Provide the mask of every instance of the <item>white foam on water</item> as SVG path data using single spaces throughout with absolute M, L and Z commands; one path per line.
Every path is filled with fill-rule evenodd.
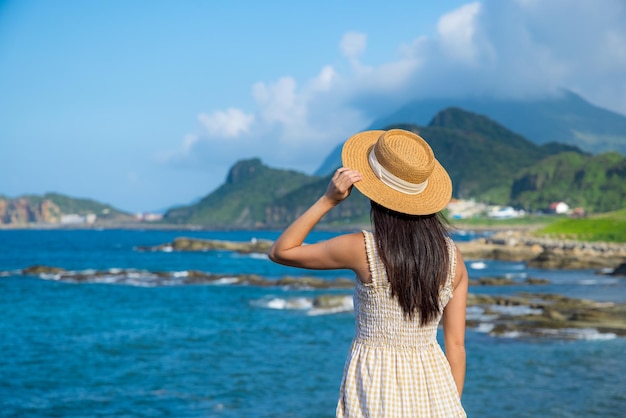
M 583 340 L 603 341 L 616 339 L 617 335 L 611 332 L 603 333 L 594 328 L 565 328 L 561 329 L 553 330 L 544 329 L 540 331 L 544 334 L 559 338 L 563 338 Z
M 111 284 L 122 283 L 127 284 L 128 280 L 123 276 L 114 276 L 103 275 L 99 276 L 92 277 L 94 278 L 88 281 L 94 283 L 107 284 Z
M 16 270 L 0 271 L 0 277 L 5 277 L 22 275 L 23 274 L 23 270 L 21 269 L 14 269 Z
M 482 322 L 475 328 L 477 332 L 488 333 L 489 333 L 494 329 L 495 325 L 496 324 Z
M 144 280 L 127 280 L 123 282 L 123 284 L 138 287 L 155 287 L 164 285 L 164 283 L 149 282 Z
M 528 276 L 529 275 L 525 272 L 521 272 L 523 273 L 507 273 L 503 276 L 505 276 L 505 278 L 513 280 L 516 279 L 526 279 Z
M 518 331 L 509 331 L 501 334 L 497 334 L 496 336 L 504 338 L 513 338 L 511 339 L 523 337 L 524 335 L 522 332 Z
M 485 322 L 489 322 L 494 320 L 498 318 L 498 315 L 489 314 L 485 314 L 485 310 L 481 307 L 477 306 L 471 306 L 466 308 L 466 316 L 467 320 L 472 320 Z
M 161 251 L 164 252 L 173 252 L 173 247 L 171 246 L 165 246 L 161 248 Z
M 121 276 L 121 277 L 129 279 L 148 280 L 160 279 L 159 278 L 159 276 L 155 274 L 148 271 L 127 271 L 126 274 Z
M 314 308 L 310 310 L 307 314 L 307 315 L 312 316 L 327 315 L 353 311 L 353 308 L 343 307 L 337 307 L 333 308 Z
M 313 307 L 307 314 L 311 316 L 325 315 L 346 312 L 350 312 L 354 310 L 353 296 L 349 295 L 345 295 L 341 300 L 343 301 L 340 305 L 326 308 Z
M 287 298 L 282 298 L 275 297 L 271 298 L 267 298 L 253 301 L 251 303 L 255 306 L 268 309 L 285 310 L 307 310 L 313 308 L 313 300 L 310 298 L 301 297 Z
M 213 281 L 209 284 L 218 285 L 228 285 L 237 283 L 240 280 L 236 277 L 223 277 L 221 278 Z
M 248 257 L 253 259 L 268 260 L 269 258 L 267 254 L 259 253 L 252 253 L 248 254 Z
M 266 308 L 275 309 L 286 309 L 287 305 L 287 301 L 284 299 L 279 298 L 276 298 L 269 300 L 265 305 Z
M 484 262 L 481 261 L 477 262 L 473 262 L 469 264 L 470 268 L 474 269 L 475 270 L 481 270 L 487 268 L 487 264 Z
M 476 306 L 468 306 L 466 309 L 466 314 L 468 318 L 471 317 L 473 318 L 481 315 L 484 313 L 484 309 L 482 307 Z
M 601 281 L 597 279 L 584 279 L 577 281 L 577 284 L 580 285 L 596 285 L 601 283 Z
M 185 278 L 189 276 L 189 272 L 185 270 L 186 271 L 176 271 L 172 273 L 172 276 L 175 278 Z
M 590 286 L 602 284 L 603 285 L 614 284 L 618 283 L 618 279 L 606 278 L 600 278 L 596 279 L 582 279 L 576 282 L 579 285 L 590 285 Z
M 253 301 L 250 303 L 254 306 L 267 309 L 284 310 L 289 310 L 306 311 L 307 315 L 312 316 L 327 315 L 345 312 L 352 312 L 354 309 L 352 295 L 344 297 L 340 304 L 329 307 L 314 307 L 314 298 L 304 297 L 283 298 L 277 297 L 266 298 Z
M 39 275 L 40 278 L 46 280 L 53 280 L 57 281 L 62 279 L 62 278 L 61 274 L 56 274 L 44 273 Z
M 490 310 L 498 313 L 512 316 L 531 315 L 537 315 L 542 313 L 544 311 L 541 309 L 532 308 L 525 305 L 506 306 L 498 305 L 490 305 L 489 308 Z

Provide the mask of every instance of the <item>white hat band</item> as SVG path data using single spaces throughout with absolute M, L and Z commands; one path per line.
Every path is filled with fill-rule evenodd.
M 374 149 L 372 149 L 369 155 L 369 164 L 377 178 L 384 184 L 393 189 L 404 194 L 415 195 L 424 191 L 428 184 L 428 179 L 421 183 L 415 184 L 402 179 L 393 174 L 380 164 L 375 155 Z

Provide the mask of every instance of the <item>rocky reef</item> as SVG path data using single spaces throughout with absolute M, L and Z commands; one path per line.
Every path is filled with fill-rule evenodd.
M 569 298 L 562 295 L 524 292 L 513 295 L 482 295 L 477 289 L 486 286 L 526 285 L 530 288 L 548 283 L 545 279 L 528 278 L 523 283 L 500 277 L 484 277 L 471 280 L 470 285 L 478 291 L 468 294 L 467 325 L 493 336 L 507 337 L 579 339 L 583 338 L 596 339 L 626 336 L 626 304 Z M 52 266 L 35 265 L 21 270 L 0 272 L 0 276 L 36 276 L 43 279 L 75 283 L 100 283 L 150 286 L 209 285 L 275 287 L 283 289 L 316 291 L 309 297 L 298 296 L 270 300 L 261 306 L 277 309 L 301 309 L 305 306 L 311 309 L 310 314 L 344 312 L 351 309 L 347 302 L 350 297 L 349 293 L 354 287 L 355 281 L 344 277 L 331 280 L 314 277 L 295 277 L 287 276 L 274 280 L 253 274 L 220 275 L 194 270 L 166 272 L 131 269 L 84 270 L 74 271 Z
M 531 267 L 547 269 L 613 269 L 626 261 L 626 244 L 610 243 L 595 243 L 563 240 L 541 237 L 536 237 L 522 231 L 501 231 L 491 236 L 477 239 L 472 241 L 456 243 L 466 260 L 498 260 L 524 262 Z M 206 251 L 217 250 L 232 251 L 240 253 L 267 253 L 271 247 L 273 241 L 256 239 L 245 242 L 241 242 L 178 237 L 172 242 L 149 247 L 137 247 L 137 251 Z
M 467 320 L 468 326 L 477 328 L 496 336 L 555 337 L 568 338 L 581 338 L 581 333 L 591 335 L 603 334 L 607 337 L 614 336 L 626 336 L 626 304 L 618 304 L 611 302 L 599 302 L 590 300 L 570 298 L 554 294 L 522 293 L 511 296 L 498 296 L 470 293 L 468 297 L 468 315 Z
M 97 283 L 122 284 L 149 287 L 154 286 L 199 285 L 221 284 L 226 285 L 243 285 L 263 287 L 278 287 L 292 289 L 353 289 L 355 280 L 344 278 L 338 278 L 330 280 L 314 277 L 297 277 L 285 276 L 276 280 L 272 280 L 259 275 L 249 274 L 227 275 L 212 274 L 196 270 L 174 271 L 151 271 L 147 270 L 114 268 L 103 270 L 88 269 L 84 270 L 66 270 L 62 268 L 52 266 L 34 265 L 21 270 L 0 272 L 0 277 L 10 275 L 37 276 L 43 279 L 72 283 Z
M 489 237 L 481 238 L 468 242 L 456 242 L 466 260 L 479 259 L 487 259 L 526 262 L 528 266 L 546 269 L 591 269 L 614 268 L 626 261 L 626 244 L 617 243 L 589 242 L 584 242 L 543 237 L 537 237 L 522 231 L 501 231 Z
M 155 246 L 145 246 L 135 247 L 139 251 L 205 251 L 218 250 L 231 251 L 244 254 L 251 253 L 267 253 L 274 242 L 268 240 L 254 239 L 246 242 L 242 242 L 221 240 L 213 240 L 181 237 L 177 237 L 173 242 L 162 244 Z

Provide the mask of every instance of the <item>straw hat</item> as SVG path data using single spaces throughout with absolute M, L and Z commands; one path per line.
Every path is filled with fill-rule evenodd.
M 393 129 L 388 131 L 376 130 L 361 132 L 349 138 L 343 146 L 342 153 L 343 166 L 359 171 L 364 178 L 353 185 L 371 200 L 393 211 L 413 215 L 424 215 L 436 213 L 445 208 L 451 199 L 452 185 L 449 175 L 436 159 L 431 148 L 425 140 L 415 133 L 399 129 Z

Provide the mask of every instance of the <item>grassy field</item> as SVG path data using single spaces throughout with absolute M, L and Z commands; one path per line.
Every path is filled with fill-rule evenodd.
M 601 241 L 626 243 L 626 209 L 623 210 L 596 215 L 585 218 L 562 218 L 538 230 L 537 233 L 570 239 L 574 239 L 582 241 Z
M 497 219 L 486 217 L 462 219 L 463 220 L 450 220 L 451 225 L 457 228 L 464 229 L 484 229 L 488 230 L 509 229 L 519 229 L 536 230 L 553 223 L 560 218 L 555 216 L 541 215 L 530 215 L 518 218 L 502 219 Z
M 546 215 L 533 215 L 520 218 L 505 219 L 477 218 L 458 221 L 452 221 L 452 225 L 461 229 L 525 229 L 539 235 L 548 235 L 558 238 L 585 241 L 598 241 L 626 243 L 626 209 L 595 215 L 584 218 L 570 218 L 562 216 Z

